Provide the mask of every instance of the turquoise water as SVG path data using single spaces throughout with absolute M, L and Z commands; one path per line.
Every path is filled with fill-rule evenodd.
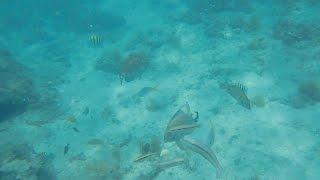
M 156 179 L 207 180 L 215 179 L 238 180 L 316 180 L 320 179 L 320 22 L 320 2 L 316 0 L 247 1 L 243 0 L 149 0 L 133 1 L 115 0 L 95 1 L 73 0 L 32 0 L 28 1 L 2 0 L 0 6 L 0 180 L 49 180 Z

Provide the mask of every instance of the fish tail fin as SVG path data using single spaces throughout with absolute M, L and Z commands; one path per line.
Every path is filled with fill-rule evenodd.
M 213 120 L 209 120 L 210 124 L 210 128 L 213 129 L 214 127 L 212 121 Z
M 223 171 L 222 167 L 218 167 L 216 170 L 216 176 L 217 178 L 221 178 L 223 175 Z

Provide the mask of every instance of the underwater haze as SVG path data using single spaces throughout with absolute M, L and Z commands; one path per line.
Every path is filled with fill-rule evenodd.
M 254 0 L 141 0 L 137 1 L 121 0 L 0 0 L 0 180 L 7 180 L 183 180 L 320 180 L 320 0 Z

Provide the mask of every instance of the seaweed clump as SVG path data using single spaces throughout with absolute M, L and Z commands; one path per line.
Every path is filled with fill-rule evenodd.
M 296 97 L 294 98 L 292 103 L 294 107 L 299 108 L 301 108 L 307 105 L 313 105 L 319 102 L 320 102 L 320 81 L 314 80 L 310 80 L 300 83 L 298 89 L 298 93 Z
M 124 82 L 122 81 L 128 82 L 132 81 L 142 76 L 143 73 L 147 68 L 149 64 L 146 54 L 141 52 L 133 52 L 129 54 L 126 58 L 122 58 L 120 54 L 117 52 L 111 52 L 113 53 L 108 53 L 104 54 L 100 59 L 99 58 L 96 64 L 96 69 L 108 73 L 119 75 L 121 83 Z

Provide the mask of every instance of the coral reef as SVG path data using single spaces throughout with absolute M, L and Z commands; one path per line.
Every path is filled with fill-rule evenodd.
M 146 55 L 142 53 L 132 53 L 128 55 L 128 56 L 120 65 L 120 69 L 119 69 L 121 81 L 122 81 L 123 78 L 126 82 L 129 82 L 137 78 L 137 77 L 141 77 L 142 74 L 146 69 L 148 65 L 148 63 Z
M 106 53 L 99 59 L 98 60 L 96 64 L 96 69 L 99 70 L 109 73 L 115 74 L 120 76 L 120 80 L 122 84 L 123 81 L 128 82 L 132 81 L 135 79 L 139 77 L 141 77 L 142 73 L 146 70 L 149 64 L 146 54 L 141 52 L 133 52 L 129 54 L 126 58 L 122 58 L 118 52 L 116 51 L 110 53 Z

